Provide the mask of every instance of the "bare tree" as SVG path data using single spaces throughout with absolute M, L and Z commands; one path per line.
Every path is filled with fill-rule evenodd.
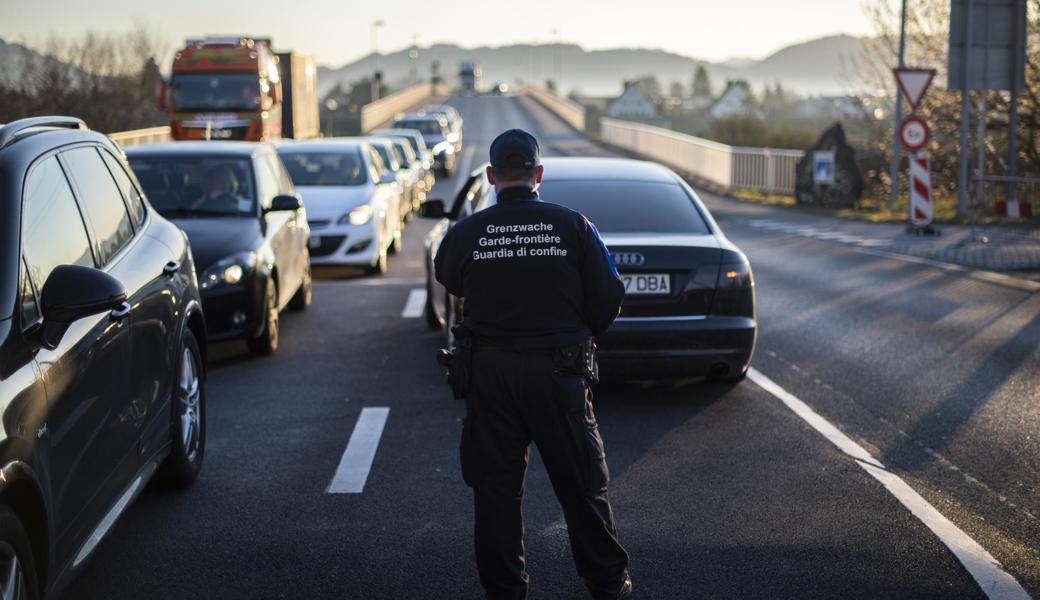
M 155 92 L 161 80 L 157 58 L 164 49 L 155 36 L 139 24 L 135 29 L 125 34 L 117 35 L 88 32 L 77 38 L 67 38 L 51 35 L 34 51 L 27 49 L 20 52 L 11 82 L 0 87 L 0 98 L 10 98 L 10 102 L 0 103 L 0 121 L 4 122 L 24 117 L 54 114 L 76 116 L 84 119 L 91 128 L 107 132 L 119 131 L 162 124 L 165 120 L 155 101 Z

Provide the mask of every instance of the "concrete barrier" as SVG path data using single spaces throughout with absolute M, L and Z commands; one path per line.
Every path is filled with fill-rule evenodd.
M 111 133 L 108 137 L 114 141 L 122 147 L 138 145 L 155 144 L 170 141 L 170 128 L 167 126 L 158 127 L 120 132 Z
M 735 147 L 653 126 L 604 117 L 601 122 L 601 133 L 603 142 L 665 164 L 674 169 L 729 190 L 745 189 L 766 193 L 794 194 L 796 165 L 805 153 L 800 150 Z
M 535 86 L 526 85 L 521 87 L 520 93 L 533 98 L 570 125 L 583 134 L 585 130 L 585 109 L 581 105 L 569 100 L 561 98 L 552 93 Z
M 363 106 L 361 110 L 361 133 L 367 133 L 384 125 L 391 121 L 398 113 L 405 112 L 418 106 L 432 97 L 446 94 L 446 89 L 441 85 L 437 85 L 427 82 L 410 87 Z

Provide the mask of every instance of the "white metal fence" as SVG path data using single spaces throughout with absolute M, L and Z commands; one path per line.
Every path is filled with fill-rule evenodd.
M 585 109 L 581 105 L 566 99 L 561 98 L 536 86 L 526 85 L 521 87 L 520 92 L 533 98 L 580 132 L 585 132 Z
M 170 141 L 170 128 L 166 126 L 112 133 L 108 137 L 123 147 L 136 145 L 155 144 Z
M 804 153 L 799 150 L 735 147 L 653 126 L 613 119 L 605 118 L 601 120 L 601 135 L 605 143 L 645 156 L 683 172 L 730 190 L 745 189 L 769 193 L 793 194 L 795 190 L 796 165 Z
M 432 97 L 444 93 L 443 87 L 427 82 L 410 87 L 363 106 L 361 112 L 361 133 L 367 133 L 389 122 L 399 113 L 413 108 Z

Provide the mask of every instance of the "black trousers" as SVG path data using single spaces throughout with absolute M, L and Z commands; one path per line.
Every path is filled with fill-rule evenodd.
M 528 584 L 524 557 L 522 503 L 529 445 L 533 441 L 538 448 L 563 511 L 577 571 L 595 597 L 613 598 L 627 574 L 628 556 L 619 541 L 607 491 L 609 477 L 603 445 L 591 403 L 591 393 L 577 364 L 578 347 L 536 353 L 522 353 L 489 347 L 474 348 L 472 376 L 466 401 L 467 411 L 461 442 L 461 461 L 464 480 L 474 490 L 476 558 L 480 579 L 489 599 L 526 599 Z

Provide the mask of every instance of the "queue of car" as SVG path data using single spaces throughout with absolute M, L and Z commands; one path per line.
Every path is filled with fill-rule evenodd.
M 206 448 L 206 356 L 211 342 L 243 340 L 253 355 L 269 355 L 278 349 L 281 311 L 307 309 L 312 299 L 311 264 L 357 265 L 374 274 L 387 271 L 386 255 L 400 250 L 403 223 L 421 204 L 434 183 L 434 160 L 419 131 L 397 128 L 360 138 L 272 144 L 222 141 L 177 142 L 122 149 L 75 117 L 38 117 L 0 125 L 0 228 L 4 247 L 0 257 L 0 418 L 0 597 L 21 598 L 54 597 L 73 578 L 120 515 L 154 477 L 184 487 L 197 478 Z
M 122 149 L 75 118 L 57 117 L 26 119 L 0 127 L 1 239 L 5 245 L 0 258 L 0 519 L 0 590 L 16 599 L 55 595 L 75 574 L 119 516 L 154 476 L 185 487 L 197 477 L 205 451 L 206 348 L 214 341 L 243 340 L 254 355 L 268 355 L 278 348 L 281 311 L 307 309 L 312 299 L 312 267 L 359 267 L 370 274 L 384 274 L 411 213 L 438 220 L 426 237 L 426 323 L 451 340 L 451 327 L 464 313 L 463 299 L 451 296 L 433 277 L 433 258 L 445 234 L 459 219 L 494 206 L 497 198 L 482 166 L 470 173 L 451 204 L 428 198 L 436 172 L 451 173 L 461 146 L 461 119 L 452 108 L 429 106 L 365 137 L 283 142 L 279 145 L 245 142 L 178 142 Z M 658 164 L 631 160 L 590 158 L 546 158 L 540 197 L 584 213 L 600 231 L 625 284 L 626 297 L 619 319 L 597 340 L 603 375 L 641 378 L 696 377 L 736 384 L 746 376 L 757 338 L 752 270 L 746 257 L 723 233 L 695 192 L 677 174 Z
M 393 129 L 409 129 L 419 131 L 423 138 L 425 144 L 431 151 L 434 171 L 450 177 L 456 166 L 457 143 L 461 148 L 461 137 L 454 134 L 446 116 L 440 113 L 417 112 L 400 115 L 394 120 Z

